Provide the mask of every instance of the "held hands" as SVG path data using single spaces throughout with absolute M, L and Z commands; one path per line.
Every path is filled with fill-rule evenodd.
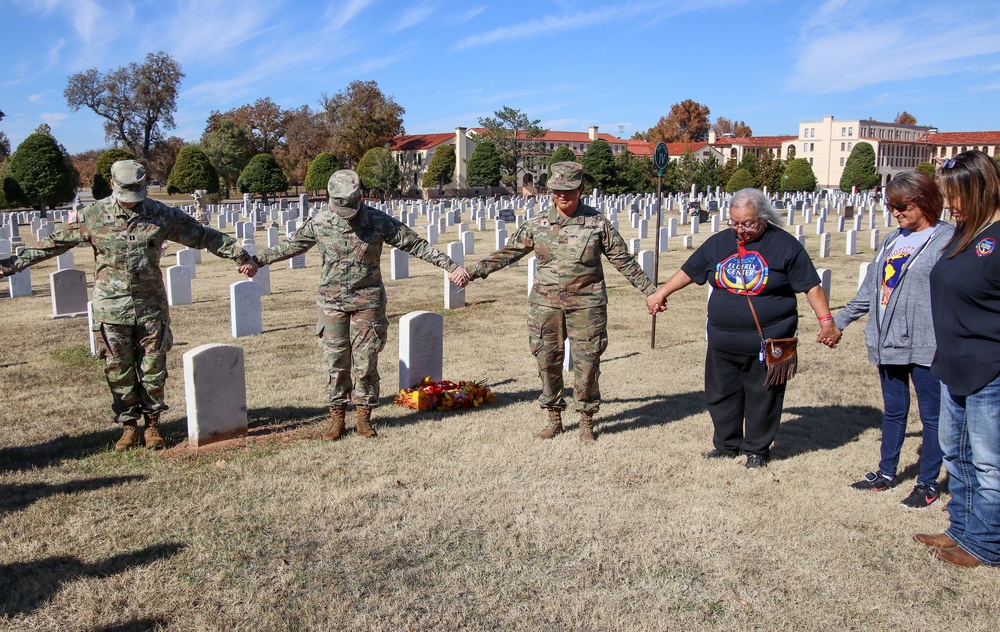
M 842 336 L 842 330 L 836 327 L 836 326 L 831 319 L 820 324 L 820 329 L 817 338 L 817 342 L 821 343 L 832 349 L 836 347 Z
M 259 267 L 256 257 L 252 257 L 246 262 L 238 267 L 239 272 L 249 278 L 253 278 L 259 269 Z
M 460 266 L 448 274 L 449 281 L 462 288 L 466 287 L 472 279 L 466 268 Z

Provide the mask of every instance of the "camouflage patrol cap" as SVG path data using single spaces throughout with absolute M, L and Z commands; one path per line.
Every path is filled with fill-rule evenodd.
M 360 200 L 360 180 L 358 175 L 354 170 L 344 169 L 335 172 L 330 176 L 327 187 L 328 191 L 331 211 L 338 216 L 344 219 L 351 219 L 357 214 Z
M 550 190 L 563 191 L 567 191 L 574 190 L 581 187 L 583 183 L 583 167 L 581 163 L 570 161 L 553 163 L 550 168 L 551 176 L 546 184 Z
M 111 176 L 113 183 L 113 195 L 118 201 L 128 203 L 141 202 L 146 196 L 146 170 L 140 163 L 134 160 L 122 160 L 114 162 L 111 168 Z

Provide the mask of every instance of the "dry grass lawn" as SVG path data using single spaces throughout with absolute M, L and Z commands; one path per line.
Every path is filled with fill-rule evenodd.
M 239 279 L 229 263 L 206 255 L 193 284 L 194 304 L 172 309 L 175 349 L 170 355 L 166 431 L 170 451 L 115 454 L 109 448 L 117 438 L 100 363 L 88 356 L 85 319 L 51 321 L 48 280 L 54 261 L 33 268 L 33 296 L 12 300 L 0 289 L 0 628 L 22 630 L 451 630 L 455 629 L 592 630 L 844 629 L 993 630 L 1000 619 L 1000 574 L 990 569 L 958 570 L 935 560 L 910 535 L 939 532 L 948 524 L 941 504 L 919 512 L 899 505 L 916 480 L 919 425 L 914 405 L 901 465 L 904 481 L 899 489 L 881 494 L 859 493 L 848 486 L 877 463 L 882 402 L 874 369 L 867 362 L 860 322 L 852 326 L 835 352 L 813 343 L 818 325 L 801 298 L 801 372 L 789 386 L 782 425 L 768 470 L 747 472 L 741 460 L 707 462 L 699 456 L 711 447 L 711 424 L 702 399 L 706 289 L 693 286 L 677 294 L 658 321 L 657 347 L 651 351 L 643 297 L 609 266 L 611 342 L 604 358 L 598 443 L 580 446 L 574 430 L 545 443 L 531 437 L 544 421 L 535 401 L 539 386 L 525 331 L 526 266 L 510 268 L 467 288 L 468 307 L 445 314 L 445 378 L 486 380 L 497 393 L 495 404 L 464 413 L 420 413 L 396 407 L 398 317 L 414 309 L 442 310 L 442 271 L 413 259 L 410 279 L 386 282 L 393 327 L 381 361 L 383 406 L 376 411 L 378 440 L 347 439 L 331 444 L 318 440 L 322 378 L 314 333 L 318 257 L 310 252 L 305 270 L 273 269 L 272 295 L 263 299 L 265 334 L 236 340 L 229 337 L 227 284 Z M 197 452 L 187 449 L 181 355 L 212 341 L 240 345 L 246 350 L 250 425 L 275 431 L 239 446 Z M 843 235 L 833 235 L 834 257 L 815 263 L 833 270 L 833 307 L 841 307 L 855 292 L 859 264 L 871 257 L 866 230 L 858 237 L 862 255 L 845 257 Z M 661 281 L 676 269 L 689 253 L 677 249 L 661 257 Z M 492 232 L 477 234 L 475 262 L 492 247 Z M 77 267 L 93 275 L 90 253 L 76 249 Z M 808 251 L 818 253 L 817 236 L 809 235 Z

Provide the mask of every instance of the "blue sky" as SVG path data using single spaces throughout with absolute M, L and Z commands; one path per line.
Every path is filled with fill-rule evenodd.
M 374 80 L 405 109 L 406 133 L 450 132 L 507 105 L 519 109 L 552 130 L 581 131 L 598 124 L 600 131 L 627 137 L 651 127 L 675 103 L 690 98 L 709 106 L 713 122 L 717 116 L 746 121 L 757 135 L 796 134 L 798 122 L 824 117 L 892 119 L 903 109 L 942 131 L 1000 130 L 1000 4 L 995 0 L 967 0 L 945 3 L 917 0 L 683 0 L 616 2 L 546 0 L 490 2 L 443 0 L 348 0 L 332 2 L 266 0 L 0 0 L 0 59 L 0 109 L 8 115 L 0 124 L 14 147 L 44 121 L 71 153 L 106 147 L 101 119 L 88 110 L 70 111 L 62 94 L 69 75 L 92 67 L 104 72 L 163 49 L 176 58 L 185 72 L 173 135 L 197 142 L 211 110 L 226 110 L 267 96 L 285 108 L 307 105 L 316 109 L 322 93 L 335 94 L 354 80 Z

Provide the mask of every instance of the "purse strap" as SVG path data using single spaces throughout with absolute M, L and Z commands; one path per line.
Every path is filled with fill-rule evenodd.
M 738 254 L 740 261 L 740 273 L 741 283 L 743 286 L 743 292 L 747 299 L 749 307 L 761 340 L 764 341 L 765 339 L 764 335 L 745 283 L 744 268 L 743 258 L 746 253 L 744 246 L 744 242 L 738 240 Z

